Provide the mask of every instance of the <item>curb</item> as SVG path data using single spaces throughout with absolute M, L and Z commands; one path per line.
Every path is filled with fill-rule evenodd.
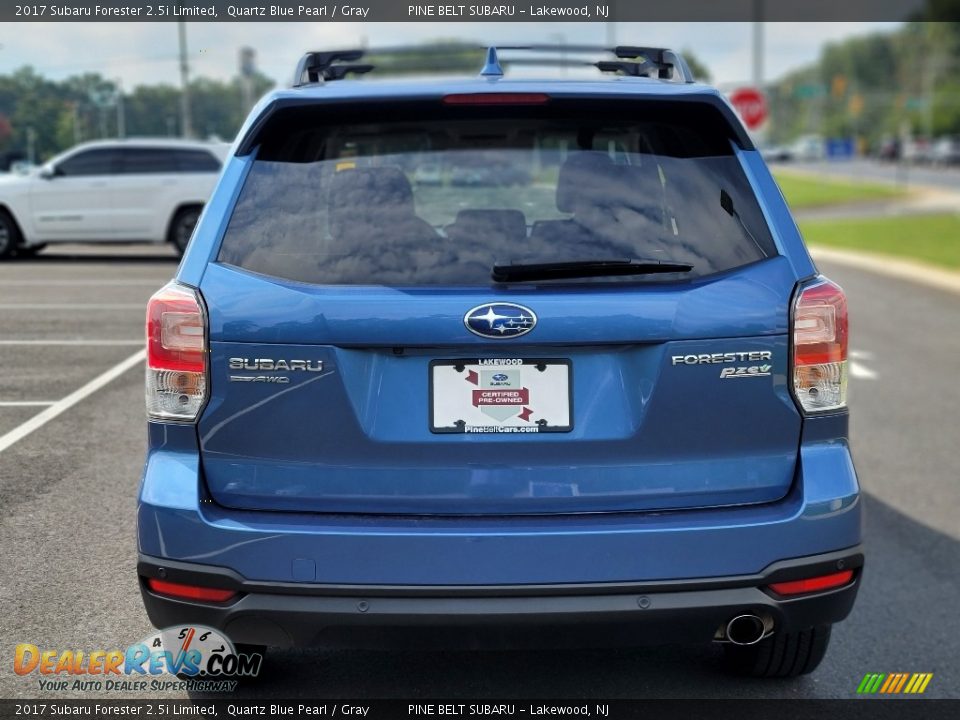
M 883 275 L 909 281 L 960 295 L 960 272 L 945 270 L 919 262 L 900 259 L 878 254 L 870 254 L 815 246 L 811 246 L 809 251 L 814 259 L 832 262 Z

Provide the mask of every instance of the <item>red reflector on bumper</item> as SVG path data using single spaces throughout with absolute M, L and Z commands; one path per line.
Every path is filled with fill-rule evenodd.
M 781 595 L 787 596 L 815 592 L 842 586 L 847 584 L 854 578 L 852 569 L 839 572 L 801 580 L 774 583 L 768 586 L 772 590 Z
M 170 582 L 150 577 L 147 581 L 148 588 L 156 593 L 173 597 L 210 602 L 223 602 L 234 597 L 237 593 L 231 590 L 194 586 Z

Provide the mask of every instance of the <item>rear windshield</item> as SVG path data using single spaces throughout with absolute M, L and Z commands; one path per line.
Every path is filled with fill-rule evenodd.
M 287 111 L 267 126 L 227 229 L 218 261 L 258 273 L 307 283 L 336 284 L 490 286 L 493 265 L 613 260 L 660 261 L 693 265 L 689 272 L 641 276 L 591 277 L 563 283 L 645 282 L 696 278 L 755 262 L 776 253 L 769 231 L 733 149 L 730 125 L 716 109 L 703 103 L 593 103 L 551 103 L 542 107 L 406 108 L 405 112 L 378 113 Z

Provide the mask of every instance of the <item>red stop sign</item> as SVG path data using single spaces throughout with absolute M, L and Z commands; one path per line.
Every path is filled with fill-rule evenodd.
M 730 100 L 748 129 L 753 130 L 759 127 L 768 117 L 768 110 L 765 97 L 759 89 L 751 87 L 737 89 L 731 94 Z

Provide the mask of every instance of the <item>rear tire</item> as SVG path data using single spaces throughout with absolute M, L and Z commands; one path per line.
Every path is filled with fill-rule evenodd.
M 261 657 L 260 669 L 257 677 L 263 676 L 267 660 L 267 646 L 258 644 L 234 644 L 235 649 L 238 654 L 248 655 L 259 654 Z M 255 681 L 257 678 L 251 678 L 247 681 Z
M 824 657 L 828 647 L 831 634 L 831 625 L 821 625 L 811 628 L 793 632 L 778 632 L 754 645 L 748 646 L 740 646 L 729 644 L 724 646 L 724 664 L 730 670 L 740 675 L 762 678 L 790 678 L 809 673 L 816 669 Z
M 173 244 L 177 251 L 178 255 L 183 256 L 201 212 L 201 207 L 189 207 L 178 210 L 171 221 L 169 233 L 169 241 Z
M 46 247 L 46 244 L 38 244 L 40 245 L 26 246 L 21 246 L 16 249 L 16 256 L 23 258 L 29 258 L 35 256 Z
M 234 645 L 236 652 L 242 654 L 259 654 L 265 656 L 267 651 L 267 646 L 258 644 L 245 644 L 239 643 Z
M 10 259 L 14 255 L 16 250 L 22 239 L 18 227 L 10 214 L 4 210 L 0 210 L 0 260 Z

